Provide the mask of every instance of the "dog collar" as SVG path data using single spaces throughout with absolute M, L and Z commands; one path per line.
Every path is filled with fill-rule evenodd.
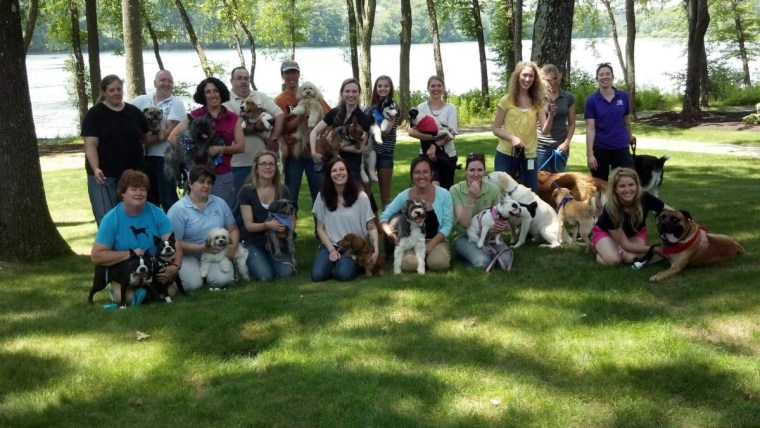
M 557 209 L 557 211 L 561 210 L 568 201 L 573 200 L 573 196 L 571 195 L 566 195 L 562 200 L 558 206 Z
M 707 228 L 703 226 L 699 226 L 696 234 L 690 239 L 686 242 L 673 245 L 663 246 L 663 254 L 670 255 L 679 253 L 684 251 L 696 243 L 701 235 L 701 231 L 707 232 Z

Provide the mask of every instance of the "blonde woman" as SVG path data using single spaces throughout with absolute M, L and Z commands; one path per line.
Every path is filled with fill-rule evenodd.
M 500 139 L 495 155 L 494 170 L 506 172 L 512 175 L 519 175 L 519 182 L 537 192 L 538 187 L 537 172 L 540 165 L 536 164 L 537 147 L 538 143 L 536 125 L 538 121 L 542 133 L 547 134 L 553 125 L 553 120 L 557 106 L 549 103 L 548 110 L 545 104 L 546 88 L 540 76 L 538 66 L 532 62 L 519 62 L 510 77 L 508 93 L 499 100 L 492 128 L 492 133 Z
M 541 70 L 547 85 L 547 102 L 556 106 L 552 126 L 546 135 L 539 128 L 537 154 L 536 162 L 539 169 L 551 172 L 565 172 L 569 155 L 570 145 L 576 126 L 576 107 L 573 95 L 569 92 L 559 87 L 563 75 L 554 64 L 545 64 Z M 555 151 L 560 152 L 555 155 Z

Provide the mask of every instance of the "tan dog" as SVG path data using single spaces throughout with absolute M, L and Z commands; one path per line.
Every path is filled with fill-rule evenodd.
M 717 234 L 710 234 L 695 222 L 687 211 L 679 211 L 666 209 L 659 214 L 657 225 L 662 241 L 664 256 L 671 265 L 668 269 L 650 277 L 649 281 L 659 281 L 677 273 L 689 266 L 708 266 L 729 261 L 734 258 L 737 253 L 745 253 L 744 248 L 737 242 L 729 236 Z M 706 245 L 702 240 L 707 239 Z
M 540 198 L 556 208 L 552 195 L 553 191 L 557 186 L 570 189 L 573 197 L 576 201 L 587 203 L 595 207 L 595 215 L 600 215 L 604 201 L 607 182 L 586 174 L 574 172 L 556 173 L 552 173 L 544 171 L 538 171 L 538 194 Z
M 241 103 L 240 110 L 241 110 L 240 114 L 244 121 L 243 125 L 244 129 L 248 125 L 253 125 L 260 123 L 265 129 L 259 133 L 266 139 L 270 136 L 274 121 L 274 117 L 263 109 L 256 101 L 253 96 L 249 96 Z
M 571 225 L 574 231 L 570 232 L 573 242 L 576 242 L 578 231 L 585 244 L 585 252 L 588 253 L 591 247 L 589 236 L 592 230 L 594 223 L 594 209 L 588 204 L 574 200 L 570 190 L 565 188 L 558 188 L 553 191 L 552 196 L 553 201 L 558 208 L 558 215 L 559 225 L 558 236 L 562 236 L 565 224 Z
M 365 274 L 368 278 L 373 275 L 382 275 L 387 265 L 382 254 L 378 254 L 377 262 L 373 263 L 371 259 L 374 249 L 362 237 L 357 234 L 349 233 L 341 240 L 337 244 L 343 252 L 343 256 L 348 256 L 355 260 L 357 264 L 365 270 Z
M 163 111 L 156 107 L 149 107 L 142 110 L 148 122 L 150 132 L 157 135 L 160 133 L 161 128 L 161 124 L 163 116 Z

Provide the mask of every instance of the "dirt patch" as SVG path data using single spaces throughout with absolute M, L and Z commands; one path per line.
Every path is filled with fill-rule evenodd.
M 61 155 L 66 154 L 75 154 L 84 152 L 84 145 L 82 144 L 71 143 L 61 144 L 48 144 L 44 143 L 38 145 L 39 156 Z
M 730 111 L 726 112 L 708 111 L 695 114 L 682 114 L 678 112 L 667 112 L 657 113 L 639 119 L 638 123 L 651 126 L 666 127 L 682 129 L 689 129 L 693 128 L 709 130 L 730 131 L 747 131 L 760 132 L 760 126 L 747 125 L 742 122 L 742 118 L 753 112 L 749 111 Z

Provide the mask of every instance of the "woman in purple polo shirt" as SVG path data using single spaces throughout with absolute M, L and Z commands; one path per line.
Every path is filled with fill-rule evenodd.
M 619 167 L 635 168 L 629 149 L 632 138 L 630 123 L 629 99 L 626 93 L 613 88 L 614 74 L 610 63 L 603 63 L 598 65 L 596 72 L 596 78 L 600 89 L 586 100 L 584 117 L 586 125 L 587 164 L 593 176 L 607 181 L 610 170 Z

